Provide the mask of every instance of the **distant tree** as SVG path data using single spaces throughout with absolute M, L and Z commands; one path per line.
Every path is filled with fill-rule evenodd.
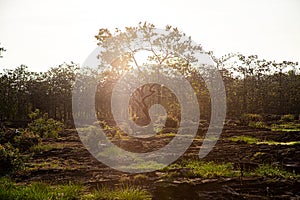
M 4 47 L 0 46 L 0 58 L 4 57 L 2 55 L 2 53 L 6 51 L 6 49 Z M 1 44 L 1 43 L 0 42 L 0 44 Z

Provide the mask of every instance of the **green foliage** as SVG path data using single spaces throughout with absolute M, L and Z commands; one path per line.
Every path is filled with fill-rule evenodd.
M 29 130 L 23 130 L 19 132 L 19 135 L 17 135 L 14 137 L 14 141 L 13 145 L 17 148 L 22 152 L 26 152 L 30 150 L 30 148 L 34 146 L 39 144 L 40 142 L 41 141 L 39 136 L 33 133 L 28 131 Z
M 228 139 L 235 142 L 242 141 L 249 144 L 257 144 L 259 143 L 259 139 L 248 136 L 235 136 Z
M 85 200 L 91 200 L 95 199 L 100 200 L 151 200 L 151 195 L 146 191 L 141 189 L 128 186 L 124 186 L 113 190 L 108 189 L 105 187 L 100 188 L 96 190 L 91 193 L 86 193 L 84 187 L 80 185 L 70 183 L 62 185 L 47 185 L 49 184 L 39 182 L 28 185 L 19 186 L 8 178 L 0 178 L 0 200 L 13 200 L 17 199 L 28 200 L 74 200 L 80 199 Z
M 287 113 L 295 114 L 299 115 L 300 111 L 299 103 L 300 95 L 299 90 L 300 76 L 298 63 L 289 61 L 278 62 L 261 59 L 254 55 L 229 54 L 218 58 L 211 52 L 207 52 L 217 64 L 223 79 L 225 85 L 229 118 L 238 118 L 243 113 L 275 114 L 280 115 Z M 64 63 L 63 64 L 50 69 L 46 72 L 40 73 L 29 71 L 27 66 L 22 65 L 14 69 L 5 69 L 0 74 L 0 115 L 2 119 L 13 120 L 27 120 L 28 113 L 38 107 L 44 112 L 48 112 L 50 118 L 63 120 L 66 123 L 71 120 L 72 112 L 72 91 L 78 66 L 73 63 L 70 64 Z M 210 111 L 209 94 L 204 82 L 199 76 L 195 68 L 191 68 L 189 64 L 193 59 L 193 52 L 185 57 L 186 63 L 179 59 L 175 59 L 171 52 L 167 50 L 164 41 L 177 41 L 174 48 L 185 54 L 187 49 L 192 49 L 195 51 L 203 51 L 201 45 L 193 45 L 190 43 L 182 43 L 180 39 L 183 33 L 172 27 L 169 26 L 164 30 L 170 34 L 165 37 L 159 37 L 153 40 L 153 44 L 161 44 L 161 50 L 153 61 L 160 61 L 183 74 L 191 83 L 200 103 L 201 111 L 201 115 L 207 117 Z M 113 51 L 121 48 L 120 45 L 124 42 L 129 45 L 130 38 L 137 38 L 137 31 L 142 31 L 145 38 L 149 38 L 154 34 L 153 29 L 155 28 L 153 24 L 142 23 L 134 27 L 127 27 L 123 30 L 118 29 L 113 33 L 102 27 L 96 37 L 101 46 L 110 46 L 107 51 Z M 130 52 L 117 61 L 117 65 L 108 65 L 110 68 L 101 68 L 103 71 L 103 86 L 105 94 L 109 94 L 113 87 L 113 83 L 125 70 L 130 69 L 129 64 L 133 64 L 133 57 L 135 52 Z M 101 92 L 100 98 L 105 112 L 103 118 L 109 117 L 110 104 L 104 104 L 109 101 L 110 95 L 103 95 Z M 80 112 L 75 114 L 85 117 L 83 113 L 87 110 L 83 103 Z M 179 124 L 173 119 L 169 119 L 170 127 L 174 127 Z M 91 73 L 82 74 L 83 77 L 96 76 L 93 70 Z M 292 121 L 290 117 L 283 117 L 283 121 Z M 0 46 L 0 55 L 6 49 Z M 111 37 L 115 37 L 114 40 L 106 40 Z M 243 125 L 249 125 L 249 120 Z M 286 69 L 293 69 L 289 71 Z
M 164 164 L 158 163 L 154 161 L 148 161 L 138 164 L 132 164 L 128 166 L 124 166 L 123 168 L 125 169 L 140 170 L 153 170 L 160 169 L 164 167 Z
M 18 130 L 8 129 L 6 130 L 0 130 L 0 164 L 1 162 L 0 169 L 0 174 L 3 174 L 12 172 L 22 167 L 24 162 L 28 156 L 25 154 L 29 153 L 31 147 L 40 143 L 40 138 L 34 134 L 26 130 L 20 129 Z
M 63 145 L 57 144 L 37 144 L 39 145 L 35 145 L 30 148 L 30 152 L 37 153 L 39 153 L 47 151 L 54 149 L 62 149 L 63 147 Z
M 28 200 L 41 200 L 45 199 L 58 200 L 73 200 L 80 199 L 80 198 L 81 193 L 82 195 L 83 187 L 79 185 L 69 184 L 65 185 L 51 186 L 44 183 L 35 183 L 30 185 L 24 186 L 18 186 L 8 178 L 4 178 L 0 179 L 0 199 L 7 200 L 13 200 L 17 199 Z
M 28 120 L 28 114 L 38 106 L 42 112 L 48 112 L 50 116 L 55 119 L 63 119 L 66 123 L 72 114 L 71 104 L 72 86 L 75 79 L 75 71 L 79 68 L 75 63 L 67 64 L 65 63 L 57 67 L 49 69 L 47 72 L 35 72 L 29 71 L 27 66 L 22 65 L 14 69 L 4 69 L 0 74 L 0 89 L 1 93 L 0 100 L 0 115 L 9 121 L 12 120 Z
M 1 147 L 0 152 L 0 173 L 3 174 L 12 172 L 18 169 L 23 165 L 25 160 L 31 156 L 33 151 L 37 152 L 42 150 L 42 147 L 40 145 L 41 141 L 41 137 L 57 137 L 57 132 L 63 128 L 63 123 L 59 122 L 52 119 L 48 119 L 46 114 L 39 117 L 40 113 L 39 110 L 37 110 L 29 115 L 32 119 L 37 118 L 33 122 L 29 124 L 29 128 L 24 130 L 25 129 L 6 129 L 0 130 L 0 143 Z
M 239 173 L 235 171 L 232 163 L 216 163 L 212 161 L 210 162 L 206 162 L 195 160 L 190 160 L 186 161 L 182 161 L 180 164 L 176 163 L 169 166 L 162 170 L 168 172 L 169 170 L 180 169 L 185 169 L 187 172 L 187 176 L 194 177 L 210 178 L 223 177 L 231 177 L 239 175 Z
M 131 187 L 127 185 L 116 189 L 115 190 L 111 190 L 105 187 L 99 188 L 95 191 L 93 193 L 88 199 L 108 200 L 148 200 L 152 199 L 152 198 L 149 192 L 146 191 L 139 188 L 137 188 Z
M 214 162 L 207 162 L 193 160 L 183 161 L 180 163 L 176 163 L 169 166 L 162 170 L 169 173 L 165 176 L 168 177 L 175 174 L 177 176 L 179 172 L 174 171 L 175 169 L 180 170 L 185 169 L 187 172 L 187 176 L 196 177 L 208 178 L 223 177 L 230 177 L 241 176 L 240 171 L 234 169 L 233 163 L 223 163 L 219 164 Z M 300 175 L 293 172 L 293 173 L 287 171 L 279 167 L 266 164 L 264 164 L 253 170 L 248 172 L 244 172 L 244 176 L 257 176 L 273 178 L 294 179 L 299 179 Z M 254 155 L 256 156 L 264 154 L 260 152 Z
M 235 142 L 240 141 L 242 141 L 248 144 L 259 144 L 276 145 L 299 145 L 300 143 L 300 141 L 281 142 L 277 142 L 272 140 L 266 140 L 262 141 L 256 138 L 248 136 L 235 136 L 228 139 Z
M 18 149 L 14 147 L 9 143 L 4 143 L 6 144 L 0 144 L 0 164 L 1 162 L 0 169 L 0 175 L 1 175 L 12 172 L 18 169 L 22 166 L 23 166 L 24 157 L 21 155 Z
M 234 171 L 233 164 L 231 163 L 223 163 L 219 164 L 214 162 L 207 162 L 193 161 L 186 164 L 185 167 L 186 167 L 192 170 L 188 173 L 189 176 L 193 176 L 206 178 L 225 177 L 232 177 L 237 175 L 237 172 Z
M 7 129 L 5 130 L 0 130 L 0 144 L 10 143 L 14 148 L 18 148 L 21 152 L 25 152 L 31 148 L 32 146 L 37 145 L 40 141 L 40 137 L 32 133 L 27 130 L 19 129 Z
M 29 115 L 31 119 L 36 119 L 28 125 L 29 130 L 34 133 L 38 135 L 43 138 L 54 138 L 58 137 L 58 132 L 64 129 L 64 124 L 61 122 L 48 117 L 48 114 L 44 113 L 46 114 L 41 115 L 40 111 L 37 108 L 34 112 Z
M 277 178 L 294 179 L 300 178 L 300 176 L 294 173 L 289 172 L 283 169 L 276 166 L 272 166 L 268 164 L 264 164 L 258 167 L 255 171 L 250 174 L 264 177 Z
M 287 123 L 285 124 L 272 124 L 271 126 L 271 130 L 274 131 L 284 131 L 288 132 L 293 131 L 300 131 L 300 124 L 291 123 Z

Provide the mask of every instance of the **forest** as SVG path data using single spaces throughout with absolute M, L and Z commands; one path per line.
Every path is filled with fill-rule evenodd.
M 300 112 L 300 95 L 299 91 L 300 87 L 300 80 L 299 67 L 297 62 L 285 61 L 278 63 L 274 61 L 268 61 L 259 58 L 255 55 L 246 56 L 232 53 L 216 60 L 226 88 L 227 114 L 227 119 L 239 119 L 242 114 L 259 114 L 264 116 L 292 114 L 298 119 Z M 22 65 L 14 69 L 3 69 L 0 75 L 0 89 L 1 93 L 0 118 L 2 123 L 12 121 L 25 121 L 29 120 L 28 114 L 38 109 L 44 113 L 48 113 L 50 117 L 70 124 L 72 120 L 72 92 L 76 74 L 79 69 L 79 65 L 74 63 L 64 63 L 56 67 L 51 68 L 46 72 L 31 72 L 26 65 Z M 209 95 L 203 80 L 198 79 L 199 87 L 201 89 L 197 94 L 201 106 L 201 110 L 205 119 L 209 119 L 209 112 L 210 108 Z

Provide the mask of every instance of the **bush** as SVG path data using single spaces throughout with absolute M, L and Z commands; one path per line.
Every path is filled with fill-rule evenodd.
M 20 134 L 15 136 L 14 139 L 14 144 L 13 142 L 14 147 L 18 148 L 21 152 L 25 152 L 29 150 L 32 147 L 39 144 L 40 142 L 41 141 L 39 136 L 32 133 L 27 130 L 20 132 Z
M 54 138 L 58 137 L 58 132 L 64 129 L 64 125 L 62 122 L 55 120 L 51 118 L 48 118 L 48 114 L 46 113 L 42 115 L 41 114 L 39 110 L 37 108 L 37 110 L 29 115 L 30 118 L 32 119 L 36 118 L 38 119 L 36 119 L 28 125 L 30 131 L 34 133 L 34 134 L 38 134 L 40 137 L 45 138 Z M 36 117 L 40 116 L 39 118 Z
M 15 171 L 15 170 L 20 168 L 23 164 L 24 158 L 23 160 L 23 156 L 19 153 L 19 150 L 9 143 L 4 143 L 6 144 L 0 144 L 0 164 L 1 162 L 0 169 L 0 175 Z
M 37 145 L 40 143 L 40 138 L 39 136 L 32 133 L 27 130 L 19 129 L 8 129 L 4 131 L 0 131 L 0 144 L 2 144 L 3 145 L 8 143 L 13 146 L 13 147 L 18 149 L 21 153 L 24 152 L 28 151 L 32 146 Z

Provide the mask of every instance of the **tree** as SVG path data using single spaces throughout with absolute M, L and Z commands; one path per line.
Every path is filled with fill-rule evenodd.
M 99 45 L 105 49 L 99 56 L 100 60 L 99 71 L 101 75 L 101 81 L 98 86 L 98 92 L 96 97 L 98 104 L 98 112 L 103 116 L 97 116 L 101 119 L 111 115 L 110 110 L 110 100 L 113 86 L 123 73 L 132 69 L 136 69 L 138 73 L 144 74 L 145 79 L 148 74 L 156 73 L 161 70 L 163 70 L 171 75 L 175 69 L 178 71 L 191 83 L 193 89 L 203 94 L 198 96 L 199 100 L 204 101 L 201 105 L 207 118 L 209 118 L 209 113 L 205 112 L 210 105 L 208 97 L 209 93 L 205 87 L 205 84 L 201 76 L 204 70 L 192 64 L 198 59 L 192 53 L 199 52 L 206 54 L 210 54 L 204 51 L 200 45 L 192 43 L 191 37 L 187 37 L 176 28 L 167 25 L 164 31 L 168 34 L 161 34 L 157 32 L 153 24 L 143 23 L 139 23 L 138 27 L 126 27 L 124 32 L 117 28 L 113 34 L 107 29 L 100 29 L 98 35 L 95 36 Z M 131 113 L 132 116 L 138 116 L 145 120 L 140 123 L 147 124 L 150 119 L 148 111 L 151 106 L 156 103 L 163 104 L 162 99 L 154 96 L 161 94 L 163 89 L 154 84 L 142 85 L 134 94 L 130 102 L 140 108 L 134 110 L 139 113 Z M 141 49 L 133 49 L 131 41 L 136 39 L 142 35 L 143 40 L 149 48 Z M 137 56 L 140 51 L 147 55 L 147 63 L 139 62 Z M 125 52 L 116 58 L 112 58 L 111 55 L 118 55 L 119 52 Z M 165 105 L 169 108 L 175 105 Z M 172 94 L 164 94 L 169 97 Z M 189 38 L 184 41 L 183 38 Z M 168 116 L 171 117 L 179 117 L 177 116 Z M 150 67 L 149 62 L 152 67 Z M 177 113 L 173 111 L 172 113 Z
M 2 53 L 6 51 L 6 49 L 5 48 L 0 46 L 0 58 L 4 57 L 2 55 Z M 0 42 L 0 44 L 1 44 L 1 43 Z

